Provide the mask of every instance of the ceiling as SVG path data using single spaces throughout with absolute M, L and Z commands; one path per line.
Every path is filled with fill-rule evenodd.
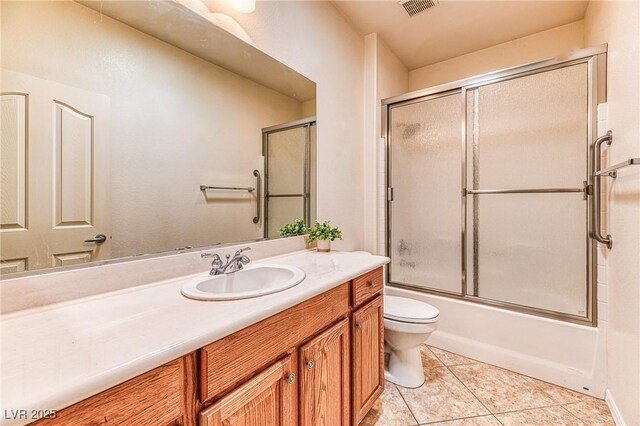
M 358 31 L 363 34 L 378 33 L 406 66 L 411 70 L 475 51 L 558 26 L 581 20 L 584 16 L 588 1 L 573 0 L 567 1 L 525 1 L 517 0 L 487 1 L 477 0 L 473 1 L 441 0 L 440 5 L 409 17 L 397 0 L 362 1 L 342 0 L 333 0 L 333 4 Z

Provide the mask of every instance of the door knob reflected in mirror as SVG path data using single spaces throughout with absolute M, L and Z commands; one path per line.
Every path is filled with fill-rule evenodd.
M 107 239 L 106 235 L 102 234 L 98 234 L 93 238 L 85 240 L 83 241 L 86 243 L 90 243 L 103 244 Z

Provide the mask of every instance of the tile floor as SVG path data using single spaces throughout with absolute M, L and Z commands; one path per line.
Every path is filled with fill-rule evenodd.
M 605 402 L 567 389 L 433 347 L 424 345 L 421 350 L 427 381 L 418 389 L 407 389 L 387 382 L 382 396 L 359 426 L 410 426 L 423 425 L 454 426 L 491 426 L 495 425 L 552 426 L 560 425 L 581 426 L 598 426 L 615 425 Z

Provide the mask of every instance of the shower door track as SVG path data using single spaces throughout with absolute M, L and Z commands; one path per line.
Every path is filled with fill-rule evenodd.
M 597 309 L 595 284 L 597 280 L 597 245 L 591 237 L 589 225 L 593 219 L 592 207 L 588 206 L 586 210 L 587 286 L 586 299 L 586 315 L 582 316 L 485 298 L 478 296 L 478 289 L 474 287 L 474 294 L 467 293 L 467 195 L 525 193 L 551 193 L 584 192 L 584 197 L 595 196 L 591 191 L 593 180 L 593 172 L 591 142 L 595 139 L 597 118 L 597 103 L 606 102 L 606 64 L 607 44 L 575 51 L 563 58 L 546 60 L 501 70 L 416 91 L 382 100 L 382 131 L 386 144 L 386 189 L 388 194 L 385 212 L 385 247 L 387 256 L 391 258 L 391 206 L 393 190 L 391 179 L 391 139 L 389 121 L 389 108 L 460 93 L 461 97 L 462 184 L 461 263 L 461 293 L 415 285 L 391 280 L 391 264 L 386 268 L 387 284 L 397 287 L 452 298 L 523 313 L 584 325 L 597 326 Z M 495 83 L 574 65 L 586 62 L 588 66 L 588 121 L 587 137 L 589 144 L 587 159 L 587 180 L 581 188 L 482 189 L 467 189 L 467 90 Z

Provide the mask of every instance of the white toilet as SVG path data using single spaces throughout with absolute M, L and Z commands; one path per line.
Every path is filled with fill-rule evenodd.
M 425 380 L 420 351 L 420 347 L 436 329 L 440 311 L 432 305 L 409 298 L 392 296 L 384 296 L 384 317 L 385 351 L 390 354 L 388 365 L 385 369 L 385 379 L 395 384 L 408 388 L 416 388 L 421 386 Z

